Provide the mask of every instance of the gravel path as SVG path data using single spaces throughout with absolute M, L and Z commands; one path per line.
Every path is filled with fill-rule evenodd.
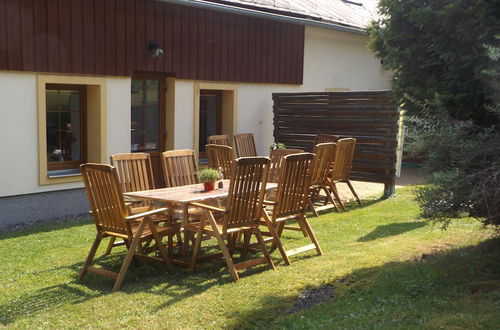
M 88 221 L 92 220 L 91 214 L 86 213 L 85 214 L 75 215 L 59 218 L 22 223 L 4 226 L 0 226 L 0 234 L 5 233 L 15 232 L 38 227 L 48 224 L 55 223 L 59 223 L 72 221 L 79 220 L 84 221 Z
M 295 303 L 286 313 L 291 314 L 296 313 L 309 308 L 315 305 L 332 299 L 335 295 L 335 291 L 333 286 L 329 285 L 324 285 L 317 288 L 306 290 L 301 292 L 298 297 Z

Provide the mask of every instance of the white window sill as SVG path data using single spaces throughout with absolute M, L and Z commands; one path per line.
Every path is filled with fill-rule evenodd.
M 55 178 L 72 177 L 81 176 L 81 174 L 80 169 L 65 169 L 63 170 L 56 170 L 48 171 L 47 175 L 49 179 L 50 178 Z

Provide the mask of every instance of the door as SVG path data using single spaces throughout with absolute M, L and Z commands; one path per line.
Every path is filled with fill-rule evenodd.
M 131 90 L 131 152 L 142 152 L 149 153 L 151 157 L 154 178 L 156 187 L 164 187 L 163 174 L 161 169 L 160 156 L 161 152 L 165 150 L 165 140 L 166 136 L 165 123 L 165 100 L 166 80 L 165 76 L 157 74 L 137 74 L 132 77 Z
M 217 135 L 221 134 L 222 128 L 222 91 L 218 90 L 200 90 L 199 123 L 199 155 L 200 163 L 204 163 L 206 159 L 205 145 L 207 144 L 207 137 L 213 135 Z

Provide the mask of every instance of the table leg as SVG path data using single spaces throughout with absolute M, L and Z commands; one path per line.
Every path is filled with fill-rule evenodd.
M 182 253 L 183 257 L 187 259 L 189 257 L 188 254 L 188 248 L 189 242 L 191 239 L 191 234 L 189 231 L 183 230 L 184 236 L 184 241 L 182 245 Z M 182 209 L 183 209 L 182 213 L 183 213 L 182 219 L 181 228 L 183 228 L 189 223 L 189 219 L 188 204 L 184 204 Z

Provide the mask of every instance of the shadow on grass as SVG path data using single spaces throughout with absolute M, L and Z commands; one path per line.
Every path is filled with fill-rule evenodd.
M 161 296 L 157 301 L 162 302 L 157 306 L 150 305 L 151 310 L 158 311 L 176 302 L 204 292 L 213 286 L 232 282 L 230 275 L 225 262 L 222 258 L 205 263 L 199 263 L 195 273 L 191 273 L 186 269 L 179 267 L 175 267 L 175 273 L 170 275 L 162 264 L 144 263 L 133 261 L 127 272 L 119 292 L 127 294 L 143 293 Z M 78 304 L 88 300 L 111 294 L 115 281 L 89 272 L 82 281 L 77 280 L 84 261 L 72 264 L 31 273 L 34 275 L 59 271 L 65 269 L 70 271 L 69 277 L 75 280 L 65 283 L 41 288 L 33 292 L 22 294 L 0 305 L 0 325 L 8 325 L 20 318 L 41 314 L 45 311 L 68 304 Z M 95 258 L 92 265 L 101 268 L 118 272 L 126 253 L 123 249 L 122 251 L 114 251 L 108 256 L 101 255 Z M 242 276 L 248 276 L 267 270 L 267 267 L 255 267 L 238 273 Z M 204 246 L 203 251 L 212 253 L 217 248 Z M 234 258 L 237 263 L 238 258 Z
M 382 201 L 387 200 L 384 197 L 370 199 L 362 200 L 363 205 L 359 205 L 356 201 L 350 202 L 345 204 L 346 209 L 344 212 L 339 206 L 339 212 L 336 212 L 334 207 L 329 204 L 332 207 L 325 209 L 319 210 L 318 213 L 321 217 L 321 215 L 330 214 L 341 214 L 346 212 L 351 211 L 370 206 Z M 308 218 L 315 218 L 312 212 L 308 212 L 307 214 Z
M 370 328 L 406 328 L 410 327 L 435 328 L 494 328 L 500 318 L 499 311 L 500 305 L 500 239 L 491 239 L 478 245 L 424 255 L 420 258 L 403 262 L 391 262 L 381 266 L 359 269 L 342 278 L 337 278 L 333 283 L 325 283 L 333 286 L 338 295 L 328 302 L 321 303 L 301 312 L 289 315 L 288 311 L 297 300 L 297 296 L 282 297 L 268 296 L 255 305 L 257 307 L 246 311 L 229 327 L 234 328 Z
M 0 240 L 4 239 L 15 238 L 36 234 L 49 232 L 77 227 L 85 226 L 90 224 L 94 225 L 94 220 L 88 216 L 83 216 L 68 220 L 58 220 L 58 219 L 47 222 L 35 222 L 19 228 L 15 226 L 11 226 L 0 228 Z
M 424 222 L 404 222 L 400 223 L 393 223 L 386 225 L 379 226 L 371 232 L 364 236 L 359 238 L 357 241 L 360 242 L 372 241 L 373 240 L 390 236 L 394 236 L 414 230 L 420 228 L 425 227 L 427 224 Z
M 90 293 L 83 289 L 74 281 L 73 282 L 57 285 L 45 287 L 30 294 L 26 294 L 16 297 L 7 303 L 0 305 L 0 324 L 7 325 L 13 322 L 20 317 L 24 317 L 37 314 L 43 312 L 44 310 L 60 306 L 68 302 L 76 304 L 101 295 L 98 293 Z

